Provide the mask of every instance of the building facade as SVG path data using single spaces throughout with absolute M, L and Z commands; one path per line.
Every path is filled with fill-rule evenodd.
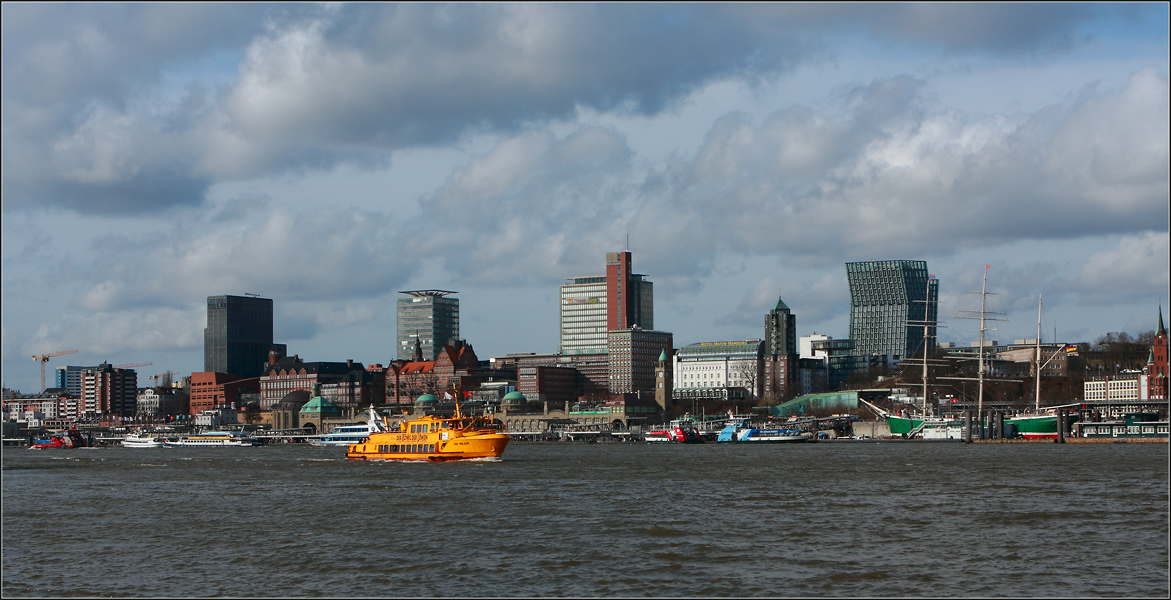
M 457 292 L 439 290 L 416 290 L 398 292 L 406 296 L 397 300 L 397 359 L 401 361 L 410 361 L 414 354 L 416 339 L 421 347 L 424 360 L 433 361 L 437 359 L 440 352 L 449 341 L 459 339 L 460 331 L 459 299 L 450 296 Z
M 934 323 L 937 319 L 938 281 L 928 274 L 926 261 L 894 260 L 846 263 L 846 267 L 851 296 L 850 339 L 854 342 L 854 352 L 859 356 L 880 355 L 896 355 L 900 357 L 909 357 L 924 352 L 924 322 Z M 935 339 L 936 329 L 933 325 L 927 332 L 927 341 Z
M 259 380 L 260 392 L 260 409 L 270 410 L 291 391 L 301 390 L 312 392 L 317 390 L 338 407 L 346 409 L 357 409 L 370 404 L 379 404 L 385 402 L 385 377 L 381 371 L 368 371 L 362 364 L 349 360 L 342 362 L 305 362 L 296 356 L 281 359 L 267 365 Z
M 1166 401 L 1168 397 L 1168 342 L 1160 306 L 1159 311 L 1158 326 L 1145 370 L 1147 377 L 1147 396 L 1154 401 Z
M 90 419 L 111 416 L 133 417 L 136 413 L 137 383 L 137 374 L 135 370 L 115 368 L 106 362 L 96 367 L 81 370 L 81 395 L 77 406 L 78 418 Z
M 560 289 L 560 353 L 564 355 L 595 354 L 606 354 L 608 339 L 607 296 L 607 278 L 603 276 L 587 276 L 569 279 Z
M 676 354 L 673 375 L 675 391 L 680 398 L 690 398 L 697 393 L 699 397 L 716 397 L 716 391 L 732 388 L 743 388 L 753 396 L 761 396 L 764 388 L 762 375 L 764 358 L 762 339 L 741 341 L 703 342 L 681 347 Z
M 273 344 L 273 301 L 266 298 L 224 295 L 207 297 L 207 325 L 205 329 L 205 349 L 204 372 L 228 373 L 242 378 L 259 377 L 274 346 L 282 356 L 285 347 Z
M 645 275 L 633 273 L 631 252 L 611 252 L 606 255 L 606 274 L 571 278 L 560 288 L 560 336 L 559 351 L 561 355 L 604 354 L 608 351 L 608 332 L 638 327 L 645 330 L 653 330 L 653 282 L 647 281 Z
M 81 372 L 86 369 L 91 369 L 97 367 L 73 366 L 58 367 L 55 372 L 55 387 L 65 389 L 76 397 L 80 397 L 81 393 Z
M 191 373 L 188 413 L 194 416 L 198 415 L 205 411 L 225 407 L 235 409 L 241 409 L 243 402 L 241 396 L 258 393 L 261 389 L 259 377 L 243 378 L 227 373 L 205 372 Z
M 658 358 L 665 350 L 669 355 L 673 350 L 673 334 L 666 332 L 647 330 L 637 327 L 609 332 L 608 347 L 608 362 L 609 390 L 611 394 L 646 394 L 648 402 L 652 397 L 656 388 L 655 370 L 658 363 Z
M 765 317 L 765 336 L 763 344 L 763 355 L 761 367 L 761 385 L 753 394 L 772 400 L 786 400 L 797 395 L 798 381 L 798 372 L 797 367 L 800 354 L 796 333 L 796 318 L 782 299 L 778 298 L 777 304 Z

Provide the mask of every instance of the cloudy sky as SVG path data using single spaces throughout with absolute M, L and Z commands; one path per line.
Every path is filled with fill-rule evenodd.
M 208 295 L 255 293 L 274 299 L 276 339 L 302 358 L 386 363 L 394 357 L 396 291 L 435 288 L 459 291 L 463 334 L 480 356 L 557 351 L 557 289 L 566 277 L 604 273 L 604 253 L 630 247 L 635 269 L 655 283 L 655 326 L 675 333 L 676 344 L 762 337 L 764 314 L 781 296 L 797 316 L 798 334 L 849 335 L 845 261 L 918 258 L 941 280 L 942 341 L 976 338 L 976 325 L 952 317 L 974 307 L 986 264 L 993 308 L 1009 315 L 992 337 L 1002 341 L 1035 336 L 1038 293 L 1044 295 L 1045 341 L 1090 341 L 1107 332 L 1153 330 L 1159 306 L 1168 309 L 1168 10 L 1166 4 L 523 5 L 3 4 L 2 127 L 3 384 L 29 392 L 40 386 L 34 354 L 78 348 L 48 365 L 154 362 L 139 374 L 200 371 Z

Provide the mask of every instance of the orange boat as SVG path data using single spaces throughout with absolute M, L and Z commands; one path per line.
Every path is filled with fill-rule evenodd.
M 382 460 L 431 461 L 435 462 L 500 457 L 510 439 L 499 421 L 484 417 L 466 417 L 461 415 L 457 402 L 455 416 L 445 417 L 430 415 L 402 422 L 397 430 L 371 433 L 365 442 L 348 445 L 346 458 L 350 460 Z

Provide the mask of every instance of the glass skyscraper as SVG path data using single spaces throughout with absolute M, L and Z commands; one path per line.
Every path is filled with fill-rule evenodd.
M 407 296 L 397 300 L 397 360 L 411 361 L 413 357 L 416 339 L 420 342 L 423 361 L 434 361 L 449 340 L 459 339 L 459 299 L 447 297 L 457 292 L 438 290 L 417 290 L 398 292 Z
M 925 261 L 896 260 L 846 263 L 846 267 L 851 296 L 850 340 L 854 343 L 854 356 L 881 355 L 897 355 L 901 358 L 910 357 L 921 353 L 924 340 L 924 321 L 936 322 L 937 317 L 938 281 L 929 275 Z M 929 339 L 934 340 L 936 328 L 930 326 Z
M 204 372 L 228 373 L 243 378 L 259 377 L 273 347 L 273 301 L 266 298 L 224 295 L 207 297 L 207 326 L 205 330 L 205 355 Z

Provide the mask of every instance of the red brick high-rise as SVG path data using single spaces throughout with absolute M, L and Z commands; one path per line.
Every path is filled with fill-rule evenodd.
M 1147 396 L 1151 400 L 1166 400 L 1168 396 L 1168 346 L 1167 337 L 1160 306 L 1158 328 L 1152 346 L 1146 369 L 1148 392 Z

